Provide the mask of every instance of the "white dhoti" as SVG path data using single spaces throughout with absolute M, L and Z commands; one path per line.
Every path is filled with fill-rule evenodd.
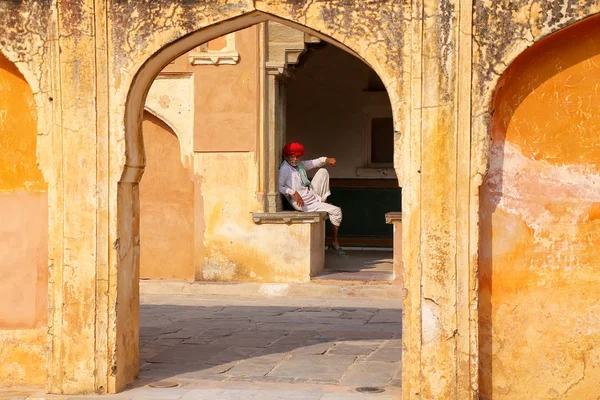
M 320 168 L 315 174 L 311 182 L 311 186 L 313 190 L 320 198 L 323 203 L 330 195 L 329 175 L 328 171 L 324 168 Z
M 319 200 L 305 205 L 301 211 L 313 212 L 320 211 L 327 212 L 329 219 L 333 225 L 340 226 L 342 219 L 342 212 L 341 208 L 324 202 L 330 196 L 329 175 L 328 171 L 324 168 L 320 168 L 315 174 L 311 182 L 311 187 L 315 194 L 318 196 Z

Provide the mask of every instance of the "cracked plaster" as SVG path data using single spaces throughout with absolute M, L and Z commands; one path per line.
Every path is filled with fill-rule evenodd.
M 600 11 L 595 1 L 474 1 L 414 2 L 385 0 L 356 3 L 349 0 L 329 1 L 182 1 L 141 2 L 75 0 L 67 1 L 8 1 L 0 3 L 0 17 L 9 28 L 0 33 L 1 52 L 18 66 L 32 88 L 38 109 L 38 162 L 49 186 L 50 294 L 48 390 L 57 393 L 111 392 L 120 389 L 135 376 L 137 352 L 121 353 L 128 345 L 136 345 L 136 297 L 128 298 L 135 290 L 138 237 L 137 183 L 144 166 L 142 142 L 137 139 L 141 108 L 149 84 L 166 62 L 203 40 L 264 20 L 264 14 L 252 14 L 254 9 L 306 26 L 315 34 L 329 37 L 360 56 L 380 74 L 390 94 L 397 129 L 401 134 L 395 164 L 406 190 L 404 236 L 407 291 L 405 322 L 404 398 L 459 398 L 464 389 L 472 399 L 477 395 L 476 378 L 465 385 L 460 371 L 470 369 L 454 359 L 451 351 L 428 348 L 422 361 L 443 364 L 438 382 L 412 358 L 421 347 L 417 332 L 406 323 L 420 321 L 421 279 L 428 285 L 456 284 L 454 274 L 446 274 L 457 243 L 477 248 L 478 187 L 487 169 L 492 91 L 509 64 L 528 46 L 555 31 Z M 457 85 L 457 59 L 472 56 L 455 43 L 471 43 L 457 37 L 458 13 L 469 12 L 473 9 L 472 91 L 467 115 L 471 122 L 466 174 L 469 186 L 467 214 L 453 214 L 453 208 L 437 209 L 439 203 L 429 197 L 440 192 L 442 198 L 455 193 L 458 171 L 447 166 L 465 162 L 460 151 L 455 159 L 457 142 L 449 137 L 457 133 L 455 109 L 459 103 L 464 111 L 465 100 L 451 96 Z M 471 337 L 469 332 L 454 333 L 457 322 L 448 317 L 457 311 L 452 297 L 439 302 L 443 338 Z M 456 237 L 447 229 L 464 229 L 454 218 L 472 219 L 467 237 Z M 467 254 L 471 272 L 476 269 L 477 251 Z M 564 387 L 571 397 L 581 393 L 579 384 Z M 470 290 L 468 308 L 477 308 L 477 300 Z M 210 25 L 207 29 L 176 42 L 178 38 Z M 428 105 L 449 105 L 427 110 Z M 68 269 L 72 280 L 65 284 Z M 120 243 L 113 251 L 109 243 Z M 439 170 L 451 172 L 441 177 Z M 421 243 L 437 243 L 431 248 Z

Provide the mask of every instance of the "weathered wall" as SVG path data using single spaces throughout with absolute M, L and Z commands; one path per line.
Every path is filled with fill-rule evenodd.
M 240 62 L 235 65 L 190 65 L 189 57 L 194 51 L 179 57 L 162 70 L 163 74 L 153 85 L 145 107 L 166 119 L 186 135 L 189 126 L 193 126 L 193 141 L 190 148 L 184 136 L 180 156 L 173 137 L 167 144 L 164 129 L 159 133 L 156 127 L 146 123 L 143 128 L 147 162 L 140 186 L 141 217 L 141 278 L 225 281 L 302 282 L 310 279 L 310 260 L 316 260 L 324 245 L 311 244 L 317 237 L 323 242 L 322 225 L 288 226 L 255 225 L 250 215 L 261 208 L 256 196 L 260 171 L 257 158 L 257 141 L 259 125 L 259 90 L 258 27 L 254 26 L 235 33 L 235 50 L 239 52 Z M 185 112 L 184 95 L 191 81 L 194 93 L 190 103 L 194 110 L 193 119 Z M 355 58 L 366 79 L 366 65 Z M 218 49 L 221 37 L 207 44 Z M 190 157 L 196 162 L 193 166 L 187 166 Z M 185 163 L 187 172 L 182 167 L 179 157 Z M 193 198 L 189 189 L 193 184 Z
M 149 113 L 145 113 L 143 128 L 147 161 L 144 178 L 140 183 L 140 277 L 154 279 L 194 279 L 194 185 L 189 173 L 181 162 L 180 147 L 178 139 L 174 132 L 163 122 Z
M 600 4 L 592 0 L 568 1 L 519 0 L 515 1 L 428 0 L 411 2 L 377 0 L 369 2 L 288 0 L 231 0 L 136 2 L 81 0 L 62 2 L 24 0 L 0 2 L 0 20 L 7 22 L 0 35 L 2 52 L 19 67 L 33 90 L 38 116 L 38 161 L 48 187 L 49 215 L 49 331 L 48 391 L 69 393 L 114 391 L 123 388 L 137 373 L 139 202 L 137 186 L 145 165 L 141 129 L 143 98 L 154 77 L 169 61 L 202 42 L 273 17 L 296 22 L 351 49 L 375 68 L 388 88 L 396 124 L 396 165 L 403 188 L 403 253 L 406 291 L 403 333 L 403 398 L 475 398 L 478 384 L 477 320 L 480 316 L 477 297 L 479 185 L 486 168 L 487 143 L 492 92 L 500 75 L 517 55 L 544 36 L 599 11 Z M 584 358 L 586 375 L 594 369 L 593 351 L 583 354 L 577 346 L 569 356 Z M 576 261 L 584 264 L 589 253 L 570 245 Z M 583 223 L 583 218 L 567 233 L 572 236 Z M 564 360 L 549 359 L 555 369 Z M 13 350 L 17 341 L 2 340 Z M 586 283 L 586 274 L 576 276 Z M 549 216 L 563 213 L 554 209 Z M 570 393 L 581 389 L 575 384 Z
M 200 182 L 202 199 L 199 206 L 203 216 L 204 223 L 201 227 L 204 247 L 201 264 L 197 266 L 197 279 L 223 281 L 302 282 L 308 281 L 310 269 L 305 268 L 310 257 L 311 224 L 289 225 L 255 225 L 250 214 L 261 207 L 255 195 L 257 181 L 256 166 L 253 153 L 200 153 L 195 156 L 197 178 Z
M 47 327 L 41 327 L 34 329 L 4 329 L 0 330 L 0 361 L 0 387 L 42 387 L 46 384 L 47 380 Z
M 258 28 L 254 26 L 235 33 L 235 43 L 239 56 L 239 62 L 234 65 L 190 65 L 187 53 L 162 69 L 166 73 L 177 73 L 188 72 L 194 74 L 194 135 L 193 150 L 199 152 L 223 151 L 228 152 L 256 152 L 256 144 L 258 124 Z M 215 41 L 210 41 L 210 45 L 218 46 L 220 38 Z
M 146 158 L 146 167 L 140 186 L 140 215 L 141 225 L 140 278 L 227 281 L 295 282 L 309 279 L 310 250 L 319 253 L 323 247 L 309 245 L 316 236 L 324 240 L 322 233 L 310 234 L 323 225 L 256 226 L 250 214 L 261 209 L 256 196 L 260 171 L 257 158 L 257 141 L 259 125 L 259 92 L 258 28 L 254 26 L 235 33 L 235 46 L 240 58 L 237 65 L 191 65 L 188 58 L 195 50 L 177 58 L 165 68 L 152 87 L 145 106 L 183 133 L 178 139 L 164 131 L 171 129 L 147 114 L 143 127 Z M 223 40 L 218 38 L 207 44 L 216 51 Z M 193 134 L 191 146 L 187 137 L 190 127 Z M 185 111 L 190 105 L 193 109 L 193 118 Z M 193 84 L 191 100 L 185 96 Z M 363 70 L 367 67 L 356 59 Z
M 14 64 L 8 60 L 0 53 L 0 290 L 0 340 L 8 342 L 0 347 L 0 386 L 43 385 L 45 381 L 45 329 L 48 319 L 48 206 L 47 186 L 41 173 L 37 166 L 36 151 L 37 132 L 36 109 L 32 90 Z
M 47 265 L 48 249 L 48 211 L 47 186 L 37 166 L 36 155 L 36 145 L 37 131 L 35 105 L 31 89 L 14 64 L 0 54 L 0 218 L 1 222 L 0 227 L 0 328 L 33 328 L 47 323 L 47 301 L 48 269 Z
M 332 45 L 325 46 L 311 51 L 301 58 L 302 64 L 294 69 L 287 85 L 287 102 L 286 141 L 298 141 L 306 146 L 305 160 L 325 156 L 336 157 L 338 164 L 329 170 L 331 178 L 357 178 L 357 168 L 368 167 L 369 155 L 366 150 L 368 125 L 371 118 L 393 117 L 387 92 L 366 91 L 370 68 L 363 61 Z
M 235 49 L 239 54 L 239 62 L 234 65 L 190 65 L 189 57 L 195 50 L 177 58 L 163 69 L 165 79 L 158 79 L 149 96 L 152 109 L 169 118 L 170 124 L 186 134 L 188 125 L 192 128 L 191 146 L 187 144 L 187 137 L 182 138 L 181 157 L 187 169 L 187 179 L 178 158 L 167 156 L 166 143 L 153 134 L 144 137 L 147 163 L 140 188 L 142 229 L 141 236 L 141 278 L 220 280 L 285 280 L 285 274 L 266 266 L 257 271 L 258 263 L 250 256 L 240 257 L 247 249 L 242 250 L 242 243 L 247 239 L 246 232 L 251 213 L 261 206 L 254 201 L 257 187 L 248 184 L 257 181 L 259 172 L 256 160 L 259 110 L 258 93 L 258 28 L 254 26 L 235 33 Z M 172 96 L 174 85 L 162 81 L 176 82 L 178 76 L 194 86 L 191 102 L 193 117 L 178 111 L 182 106 L 177 96 Z M 167 216 L 164 212 L 164 203 L 157 207 L 156 199 L 179 204 L 178 215 Z M 226 240 L 214 233 L 225 220 L 230 225 L 238 225 Z M 160 188 L 169 178 L 178 192 L 166 197 Z M 218 50 L 225 40 L 221 37 L 209 42 L 209 49 Z M 159 225 L 166 237 L 161 238 L 154 233 Z M 289 279 L 298 280 L 299 276 L 295 271 Z M 196 167 L 187 161 L 196 159 Z M 155 188 L 157 198 L 150 199 Z M 221 163 L 224 156 L 229 162 Z M 172 269 L 164 266 L 168 262 Z M 194 195 L 197 203 L 194 208 Z M 223 157 L 212 157 L 219 154 Z
M 356 8 L 344 1 L 322 3 L 287 1 L 212 0 L 203 2 L 172 1 L 150 2 L 129 2 L 94 0 L 59 2 L 25 0 L 0 2 L 0 19 L 6 22 L 5 29 L 0 30 L 0 43 L 3 53 L 19 67 L 33 90 L 38 116 L 38 163 L 48 185 L 49 266 L 48 391 L 58 393 L 112 392 L 123 388 L 137 373 L 139 246 L 139 200 L 138 185 L 145 163 L 141 129 L 143 98 L 154 77 L 169 61 L 202 42 L 273 16 L 301 23 L 348 46 L 378 68 L 387 84 L 393 86 L 393 105 L 404 97 L 396 78 L 404 73 L 395 61 L 405 46 L 402 33 L 409 23 L 401 15 L 409 7 L 390 0 L 382 0 Z M 368 27 L 376 21 L 377 33 Z M 2 341 L 12 348 L 15 342 Z
M 596 399 L 600 390 L 600 306 L 598 300 L 600 281 L 598 270 L 600 255 L 596 250 L 600 237 L 600 67 L 600 17 L 594 17 L 551 36 L 529 49 L 515 60 L 498 82 L 493 104 L 492 135 L 488 175 L 481 189 L 480 298 L 480 385 L 482 399 L 556 398 L 577 400 Z
M 179 142 L 181 162 L 185 168 L 189 170 L 191 177 L 194 131 L 194 113 L 195 95 L 194 74 L 191 72 L 184 71 L 176 73 L 159 75 L 153 82 L 147 97 L 144 109 L 164 122 L 177 136 Z

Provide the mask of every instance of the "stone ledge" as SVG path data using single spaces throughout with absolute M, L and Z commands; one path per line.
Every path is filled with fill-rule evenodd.
M 327 219 L 327 212 L 309 212 L 287 211 L 282 212 L 266 213 L 259 212 L 253 213 L 252 216 L 253 221 L 257 224 L 309 224 L 321 222 Z
M 386 224 L 392 224 L 398 222 L 402 222 L 402 212 L 389 212 L 385 214 Z

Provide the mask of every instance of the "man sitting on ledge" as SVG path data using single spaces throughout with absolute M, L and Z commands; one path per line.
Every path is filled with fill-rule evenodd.
M 294 142 L 285 145 L 283 149 L 284 160 L 279 171 L 279 192 L 285 196 L 293 207 L 298 211 L 311 212 L 323 211 L 327 213 L 332 226 L 332 241 L 330 246 L 339 256 L 346 256 L 344 250 L 340 247 L 338 239 L 338 232 L 342 219 L 342 212 L 340 208 L 325 202 L 327 198 L 331 193 L 329 187 L 329 172 L 322 167 L 326 165 L 335 166 L 336 162 L 335 158 L 322 157 L 312 160 L 300 161 L 300 157 L 304 154 L 304 145 Z M 314 176 L 312 182 L 308 179 L 306 171 L 315 168 L 320 168 Z

